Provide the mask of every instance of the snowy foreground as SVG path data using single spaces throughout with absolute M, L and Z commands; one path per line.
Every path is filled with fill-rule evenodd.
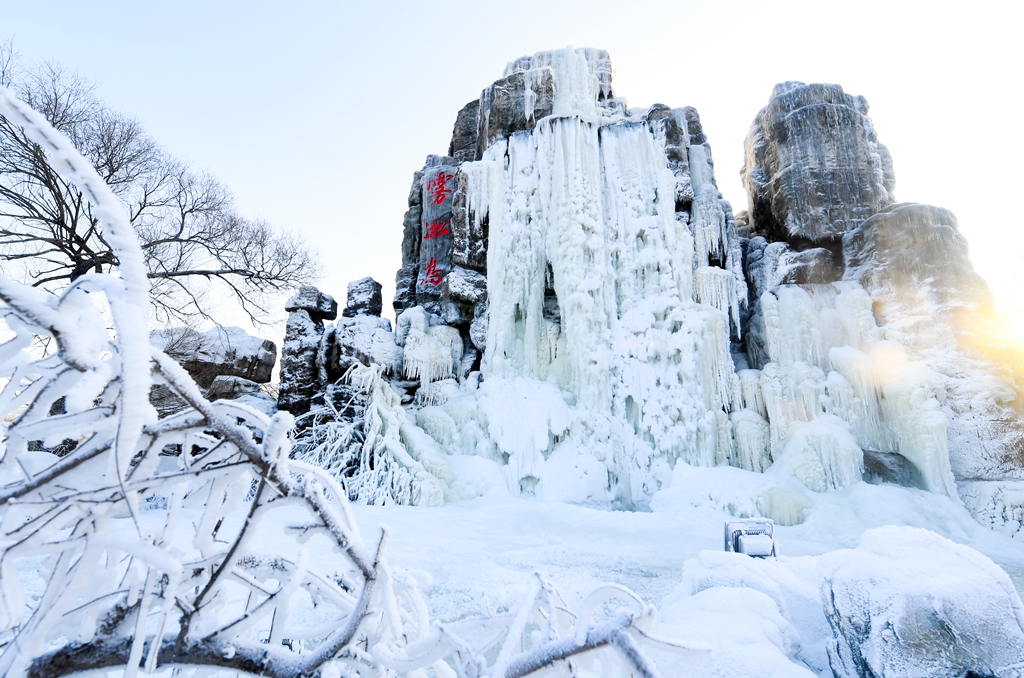
M 722 524 L 732 516 L 720 507 L 743 500 L 726 489 L 750 473 L 731 468 L 687 469 L 676 473 L 674 486 L 658 494 L 649 513 L 602 510 L 512 497 L 497 490 L 485 498 L 433 508 L 356 506 L 353 510 L 365 536 L 383 525 L 391 530 L 391 561 L 430 573 L 433 582 L 423 589 L 433 617 L 445 621 L 512 604 L 530 587 L 536 571 L 550 577 L 571 605 L 601 583 L 611 581 L 625 585 L 659 608 L 663 624 L 690 641 L 703 641 L 716 650 L 709 665 L 696 669 L 694 675 L 771 675 L 771 666 L 788 671 L 775 675 L 808 675 L 783 658 L 788 652 L 821 675 L 832 676 L 824 645 L 833 636 L 823 615 L 820 591 L 821 554 L 858 546 L 865 531 L 887 525 L 922 527 L 982 552 L 1008 573 L 1018 593 L 1024 592 L 1024 543 L 997 534 L 977 524 L 963 508 L 943 496 L 916 489 L 862 483 L 817 495 L 803 525 L 775 528 L 781 556 L 776 560 L 757 560 L 723 552 Z M 715 590 L 720 600 L 681 599 L 693 593 L 692 582 L 704 560 L 731 562 L 776 581 L 782 586 L 790 627 L 780 624 L 789 635 L 772 630 L 780 625 L 774 604 L 760 609 L 729 598 L 741 593 Z M 909 560 L 899 568 L 912 577 L 922 564 Z M 948 586 L 956 588 L 960 571 L 946 572 Z M 722 661 L 724 673 L 704 673 Z M 718 583 L 736 587 L 738 579 L 725 579 Z M 759 589 L 752 576 L 743 585 Z M 743 656 L 755 663 L 741 669 Z M 764 674 L 754 665 L 764 660 Z

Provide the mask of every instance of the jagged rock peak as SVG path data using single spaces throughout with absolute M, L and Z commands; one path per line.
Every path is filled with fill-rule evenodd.
M 578 116 L 590 122 L 621 116 L 625 111 L 625 102 L 613 97 L 611 60 L 607 50 L 568 47 L 560 50 L 546 51 L 518 58 L 508 64 L 501 79 L 484 89 L 478 99 L 467 104 L 458 114 L 448 152 L 449 158 L 456 163 L 481 159 L 483 153 L 496 139 L 507 137 L 516 132 L 532 129 L 538 120 L 551 116 Z
M 371 277 L 367 277 L 348 283 L 347 292 L 347 303 L 342 315 L 346 317 L 353 317 L 361 315 L 380 316 L 382 311 L 382 285 Z
M 768 104 L 757 114 L 745 143 L 745 163 L 741 173 L 748 194 L 750 219 L 755 230 L 774 240 L 816 244 L 836 241 L 864 220 L 895 201 L 892 193 L 895 183 L 891 158 L 885 146 L 878 142 L 865 97 L 846 94 L 840 85 L 785 82 L 775 86 Z

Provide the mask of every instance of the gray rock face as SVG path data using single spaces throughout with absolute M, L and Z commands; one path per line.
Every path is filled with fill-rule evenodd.
M 538 71 L 521 70 L 508 74 L 483 91 L 480 98 L 478 142 L 475 159 L 480 158 L 487 147 L 497 139 L 510 136 L 515 132 L 532 129 L 536 120 L 550 115 L 553 108 L 555 81 L 555 75 L 551 68 Z
M 655 104 L 648 110 L 647 117 L 652 130 L 658 135 L 663 135 L 665 139 L 666 158 L 669 166 L 676 178 L 676 202 L 677 210 L 688 209 L 693 199 L 693 190 L 690 179 L 688 154 L 689 140 L 684 108 L 674 110 L 663 104 Z
M 488 235 L 488 215 L 478 217 L 467 205 L 467 176 L 460 171 L 456 177 L 456 190 L 453 197 L 452 230 L 453 243 L 452 260 L 455 265 L 483 272 L 486 272 Z
M 454 127 L 452 139 L 449 147 L 448 156 L 453 157 L 458 163 L 477 160 L 480 119 L 480 100 L 478 99 L 469 103 L 458 113 Z
M 346 317 L 353 317 L 361 315 L 375 316 L 380 317 L 382 310 L 382 285 L 369 276 L 358 280 L 350 282 L 347 289 L 347 303 L 342 315 Z
M 823 576 L 821 597 L 834 638 L 827 651 L 833 675 L 863 678 L 889 678 L 974 675 L 1007 678 L 1021 676 L 1021 659 L 1024 655 L 1024 607 L 1007 574 L 981 553 L 919 528 L 886 527 L 865 532 L 858 549 L 834 551 L 821 557 L 819 571 Z
M 452 268 L 452 225 L 453 195 L 456 189 L 456 175 L 458 168 L 453 159 L 448 157 L 428 156 L 422 179 L 422 221 L 420 235 L 419 265 L 416 279 L 415 294 L 416 304 L 426 307 L 431 313 L 440 314 L 441 288 L 444 278 Z
M 291 312 L 302 310 L 307 311 L 311 319 L 321 323 L 325 320 L 334 320 L 337 316 L 338 305 L 334 298 L 321 292 L 315 286 L 301 286 L 298 292 L 287 300 L 284 310 Z
M 206 396 L 208 400 L 213 401 L 223 399 L 234 399 L 240 396 L 245 395 L 260 393 L 260 386 L 255 382 L 243 378 L 230 376 L 217 376 L 207 391 Z
M 401 314 L 406 309 L 416 305 L 416 298 L 415 293 L 418 270 L 418 263 L 412 262 L 402 266 L 396 274 L 396 291 L 393 303 L 393 307 L 397 316 Z
M 249 335 L 239 327 L 216 327 L 203 334 L 185 326 L 166 330 L 158 330 L 151 333 L 150 341 L 181 364 L 201 388 L 209 388 L 216 377 L 223 375 L 243 378 L 259 383 L 269 383 L 276 360 L 277 348 L 274 342 Z
M 334 320 L 337 316 L 337 304 L 334 299 L 311 286 L 303 286 L 298 293 L 288 300 L 285 309 L 291 311 L 286 325 L 281 364 L 281 379 L 278 403 L 278 408 L 299 415 L 308 411 L 314 394 L 323 389 L 325 379 L 318 361 L 320 339 L 324 332 L 323 320 Z
M 959 232 L 956 218 L 949 210 L 928 205 L 907 203 L 894 205 L 865 221 L 843 238 L 843 249 L 846 266 L 845 279 L 858 281 L 881 306 L 879 312 L 883 320 L 907 313 L 930 313 L 964 310 L 986 310 L 992 307 L 993 299 L 986 283 L 975 271 L 969 258 L 967 241 Z
M 757 114 L 745 144 L 745 163 L 741 173 L 749 198 L 751 222 L 758 232 L 765 232 L 778 239 L 819 243 L 835 240 L 867 218 L 893 202 L 894 175 L 888 150 L 877 140 L 864 97 L 846 94 L 839 85 L 787 82 L 775 86 L 769 104 Z
M 821 284 L 835 282 L 843 278 L 843 267 L 836 262 L 831 251 L 824 248 L 813 248 L 799 252 L 787 252 L 779 258 L 776 276 L 779 284 Z

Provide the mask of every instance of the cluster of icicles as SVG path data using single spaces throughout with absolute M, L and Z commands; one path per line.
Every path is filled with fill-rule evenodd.
M 534 129 L 495 142 L 480 161 L 463 164 L 470 218 L 489 221 L 487 273 L 489 316 L 481 374 L 465 376 L 459 332 L 436 323 L 420 307 L 407 310 L 398 320 L 396 342 L 404 346 L 404 358 L 388 366 L 421 381 L 415 422 L 447 455 L 477 455 L 499 464 L 509 489 L 554 500 L 642 506 L 668 481 L 677 462 L 701 466 L 730 465 L 760 473 L 775 465 L 818 492 L 861 480 L 864 449 L 902 454 L 919 468 L 928 489 L 955 497 L 946 449 L 945 424 L 927 368 L 908 361 L 899 345 L 882 339 L 872 316 L 870 298 L 856 282 L 819 286 L 759 286 L 769 362 L 760 370 L 748 369 L 744 358 L 730 354 L 730 335 L 739 336 L 741 311 L 748 294 L 731 207 L 718 193 L 706 145 L 689 145 L 689 178 L 694 197 L 689 212 L 675 210 L 678 178 L 668 166 L 662 127 L 620 107 L 598 105 L 598 77 L 580 77 L 587 64 L 585 51 L 564 50 L 537 62 L 569 77 L 557 82 L 555 114 L 537 121 Z M 558 318 L 543 311 L 552 288 L 558 303 Z

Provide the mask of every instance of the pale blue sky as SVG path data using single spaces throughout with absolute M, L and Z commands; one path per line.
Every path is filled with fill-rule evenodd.
M 400 256 L 401 222 L 411 176 L 428 153 L 446 153 L 456 112 L 501 74 L 506 62 L 522 55 L 572 44 L 609 49 L 615 69 L 615 90 L 635 107 L 656 103 L 697 106 L 712 145 L 720 187 L 738 212 L 747 205 L 738 174 L 746 129 L 778 80 L 839 82 L 848 92 L 866 95 L 879 137 L 893 152 L 899 200 L 934 203 L 954 210 L 971 244 L 973 259 L 1004 307 L 1024 305 L 1024 257 L 1019 246 L 1018 167 L 1024 144 L 1018 131 L 1024 54 L 1020 2 L 785 2 L 375 2 L 65 2 L 0 0 L 0 37 L 11 37 L 26 60 L 53 58 L 98 81 L 103 100 L 138 117 L 165 148 L 216 174 L 232 188 L 242 211 L 297 230 L 320 249 L 327 273 L 321 287 L 344 303 L 346 281 L 370 274 L 384 283 L 387 309 Z

